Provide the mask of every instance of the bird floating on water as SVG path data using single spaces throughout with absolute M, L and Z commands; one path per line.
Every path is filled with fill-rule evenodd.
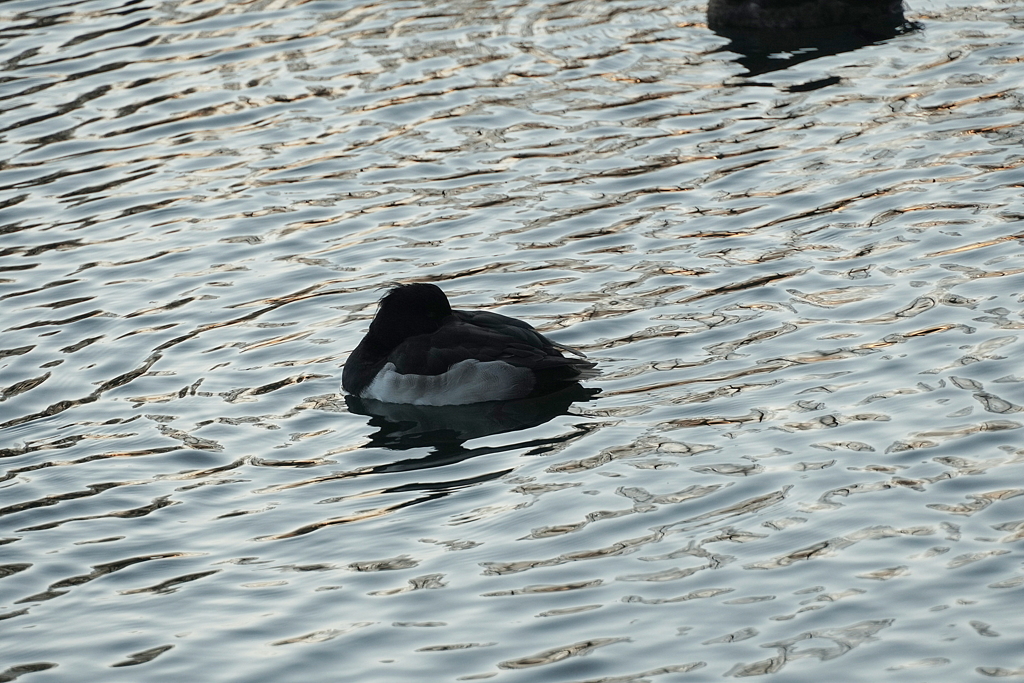
M 433 284 L 417 283 L 395 286 L 383 297 L 368 332 L 346 361 L 341 385 L 347 393 L 363 398 L 390 403 L 443 406 L 527 398 L 549 394 L 596 375 L 595 365 L 579 352 L 550 340 L 523 321 L 491 312 L 454 310 L 442 290 Z
M 902 0 L 709 0 L 708 11 L 708 26 L 715 31 L 739 30 L 760 31 L 799 31 L 821 29 L 833 27 L 861 27 L 865 28 L 894 26 L 904 22 Z

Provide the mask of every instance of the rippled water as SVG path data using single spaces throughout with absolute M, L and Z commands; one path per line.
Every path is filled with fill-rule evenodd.
M 849 52 L 778 54 L 754 64 L 705 27 L 703 2 L 496 0 L 360 2 L 10 2 L 0 5 L 0 526 L 0 680 L 207 681 L 707 681 L 782 672 L 782 681 L 960 681 L 1023 675 L 1024 374 L 1019 365 L 1024 306 L 1024 87 L 1024 9 L 1009 1 L 912 0 L 919 30 Z M 600 363 L 597 398 L 424 414 L 347 403 L 339 393 L 340 367 L 365 330 L 383 286 L 396 281 L 437 281 L 460 308 L 486 308 L 525 319 Z

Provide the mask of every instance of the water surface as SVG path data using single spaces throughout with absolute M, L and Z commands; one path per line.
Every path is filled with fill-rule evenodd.
M 1023 675 L 1024 448 L 1020 434 L 1024 379 L 1019 362 L 1024 294 L 1022 18 L 1019 7 L 995 0 L 915 0 L 907 14 L 921 29 L 834 55 L 778 55 L 761 74 L 704 25 L 704 3 L 627 1 L 269 2 L 13 2 L 0 7 L 0 619 L 0 680 L 301 681 L 317 680 L 706 681 L 780 673 L 786 681 L 970 681 Z M 389 282 L 435 281 L 459 308 L 483 308 L 522 318 L 600 363 L 599 396 L 426 417 L 350 404 L 339 392 L 341 369 Z

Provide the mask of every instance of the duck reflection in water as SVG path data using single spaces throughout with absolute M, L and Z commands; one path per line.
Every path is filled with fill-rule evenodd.
M 572 402 L 589 400 L 600 390 L 583 388 L 578 381 L 596 376 L 595 364 L 577 351 L 546 338 L 526 322 L 491 312 L 453 310 L 443 292 L 433 284 L 420 283 L 396 286 L 384 296 L 364 338 L 348 358 L 343 371 L 342 384 L 350 411 L 371 416 L 370 425 L 380 428 L 368 445 L 402 450 L 429 445 L 448 452 L 458 451 L 466 440 L 537 426 L 567 412 Z
M 739 61 L 751 75 L 763 74 L 816 58 L 854 50 L 920 28 L 918 24 L 906 21 L 902 0 L 708 0 L 708 27 L 733 42 L 724 49 L 742 54 Z M 826 79 L 825 86 L 839 79 Z
M 345 479 L 362 476 L 433 470 L 437 473 L 426 481 L 413 481 L 382 489 L 382 493 L 399 494 L 406 498 L 388 507 L 391 511 L 444 497 L 462 489 L 498 479 L 513 471 L 506 459 L 486 460 L 470 477 L 446 478 L 444 473 L 448 467 L 474 458 L 522 450 L 525 455 L 539 455 L 556 450 L 601 428 L 598 422 L 578 422 L 557 434 L 524 439 L 489 440 L 488 444 L 467 449 L 464 444 L 471 439 L 535 427 L 568 412 L 572 402 L 590 400 L 599 390 L 575 385 L 540 397 L 457 406 L 426 406 L 386 403 L 349 395 L 345 397 L 349 412 L 370 416 L 369 425 L 379 428 L 362 448 L 381 448 L 401 451 L 430 448 L 428 454 L 365 466 L 337 475 Z M 307 533 L 305 528 L 288 535 Z
M 528 429 L 545 423 L 560 415 L 567 414 L 572 403 L 591 400 L 600 390 L 575 384 L 553 393 L 538 397 L 506 401 L 498 401 L 459 406 L 426 406 L 388 403 L 349 395 L 344 398 L 350 412 L 370 416 L 368 424 L 378 429 L 370 438 L 366 448 L 381 447 L 398 451 L 432 446 L 437 454 L 463 454 L 469 458 L 477 454 L 463 447 L 464 442 L 482 437 Z M 541 446 L 552 440 L 540 439 L 535 442 L 514 444 L 496 449 L 502 451 L 525 446 Z

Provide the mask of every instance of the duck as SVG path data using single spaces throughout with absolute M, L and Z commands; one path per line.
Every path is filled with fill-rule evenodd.
M 459 405 L 537 397 L 556 392 L 579 381 L 596 375 L 596 365 L 578 351 L 548 339 L 524 321 L 488 311 L 455 310 L 442 290 L 431 282 L 395 285 L 383 296 L 367 333 L 345 361 L 342 377 L 342 390 L 355 397 L 387 403 L 438 406 Z
M 870 30 L 875 27 L 895 26 L 904 22 L 902 0 L 709 0 L 708 11 L 708 27 L 717 32 L 734 30 L 749 31 L 809 31 L 832 28 L 862 28 Z

